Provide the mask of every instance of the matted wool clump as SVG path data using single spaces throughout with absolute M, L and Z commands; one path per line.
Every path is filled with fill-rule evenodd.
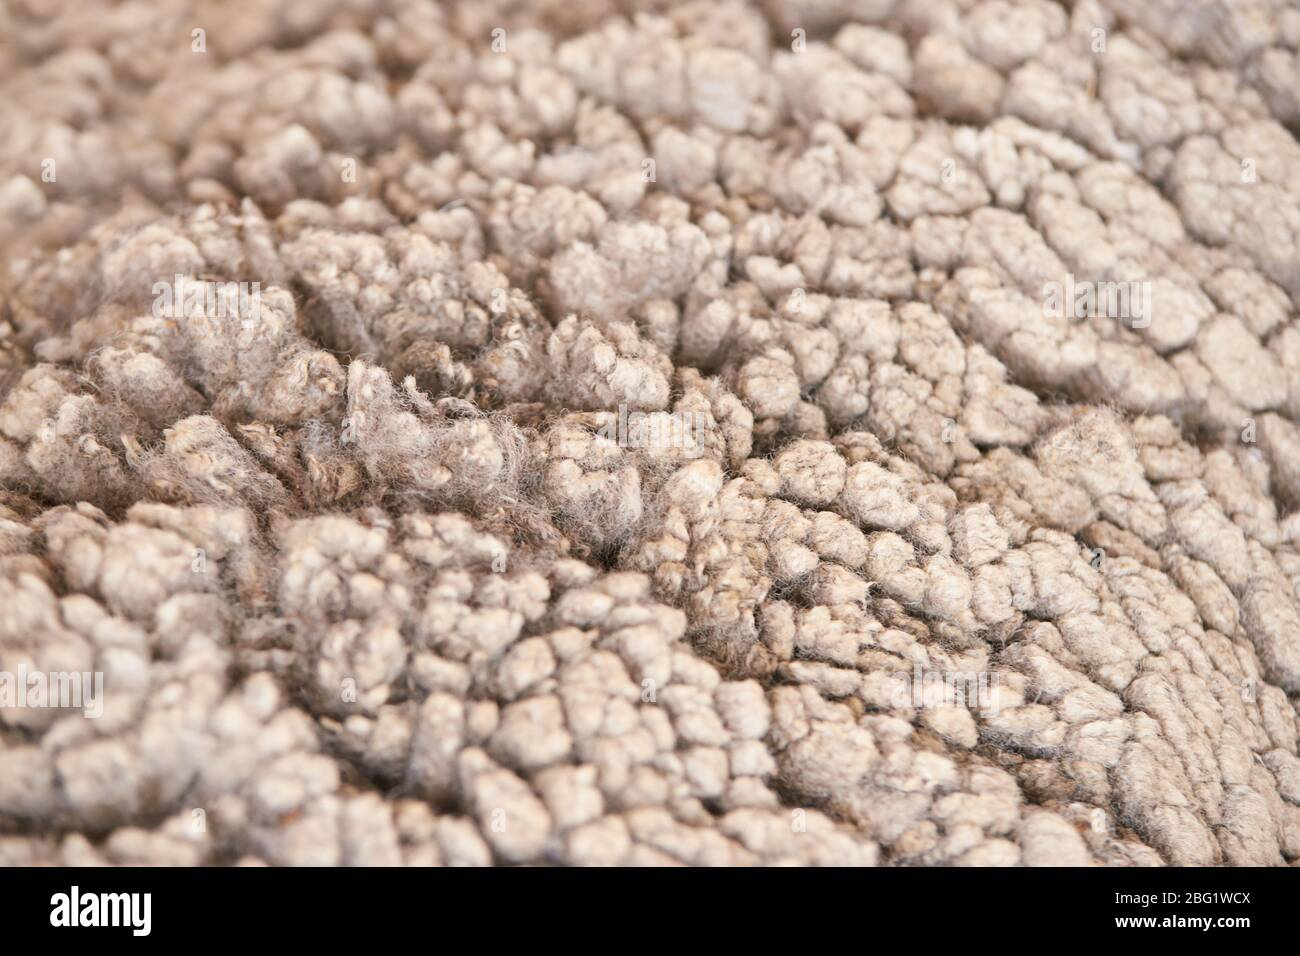
M 400 864 L 1283 865 L 1300 861 L 1300 11 L 1283 0 L 1077 0 L 541 0 L 533 1 L 301 0 L 18 3 L 0 15 L 0 864 Z

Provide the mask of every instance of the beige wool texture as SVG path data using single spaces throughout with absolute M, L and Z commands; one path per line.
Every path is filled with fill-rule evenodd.
M 103 712 L 0 706 L 0 864 L 637 865 L 1295 865 L 1300 857 L 1300 14 L 1287 0 L 747 0 L 475 0 L 290 0 L 0 3 L 0 671 L 103 673 Z M 1068 282 L 1147 284 L 1143 320 L 1045 308 L 1045 289 Z M 199 295 L 157 307 L 177 278 Z M 969 677 L 995 699 L 947 691 Z

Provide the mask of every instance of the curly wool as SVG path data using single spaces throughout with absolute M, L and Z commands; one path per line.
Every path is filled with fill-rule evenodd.
M 0 706 L 0 861 L 7 864 L 1290 865 L 1300 857 L 1300 144 L 1300 15 L 1279 0 L 1170 5 L 1152 0 L 736 0 L 425 3 L 414 0 L 256 0 L 233 14 L 209 0 L 165 0 L 146 7 L 74 3 L 0 8 L 0 671 L 102 672 L 103 716 L 37 707 Z M 1045 311 L 1043 287 L 1067 280 L 1151 283 L 1150 312 L 1142 323 Z M 923 674 L 987 678 L 998 697 L 934 695 Z M 200 290 L 171 310 L 155 309 L 158 282 Z M 228 295 L 229 283 L 257 283 L 257 310 Z

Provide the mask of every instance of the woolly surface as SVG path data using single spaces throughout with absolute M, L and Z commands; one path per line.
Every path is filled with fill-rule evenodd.
M 1300 860 L 1300 516 L 1300 102 L 1300 13 L 1282 1 L 834 0 L 628 4 L 610 0 L 448 4 L 397 1 L 18 3 L 0 11 L 0 670 L 103 672 L 105 712 L 0 708 L 0 860 L 6 863 L 1273 864 Z M 1149 322 L 1048 315 L 1043 288 L 1068 281 L 1151 283 Z M 155 310 L 158 285 L 182 280 L 259 283 L 260 311 L 226 297 Z M 988 677 L 996 706 L 928 694 L 917 678 Z M 619 406 L 655 427 L 619 434 Z

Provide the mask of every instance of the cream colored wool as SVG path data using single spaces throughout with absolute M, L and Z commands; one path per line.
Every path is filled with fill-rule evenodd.
M 413 0 L 297 0 L 17 3 L 0 8 L 0 666 L 105 674 L 104 714 L 0 707 L 0 864 L 1285 865 L 1300 862 L 1300 100 L 1300 13 L 1282 1 L 1146 0 L 696 0 L 430 3 Z M 1066 279 L 1152 283 L 1150 323 L 1048 315 L 1042 289 Z M 155 310 L 156 284 L 180 277 L 217 296 L 228 282 L 259 283 L 261 308 Z M 909 682 L 921 672 L 991 677 L 998 701 L 934 699 Z M 645 414 L 665 443 L 627 440 L 627 416 Z

